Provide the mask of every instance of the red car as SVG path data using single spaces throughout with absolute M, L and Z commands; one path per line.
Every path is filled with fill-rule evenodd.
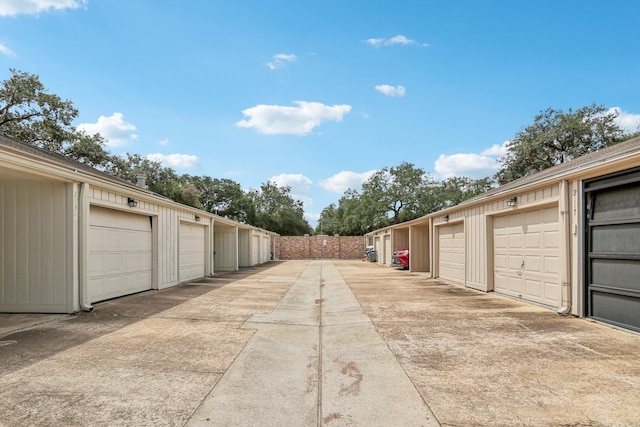
M 401 249 L 394 252 L 392 258 L 392 265 L 394 268 L 409 269 L 409 249 L 407 248 L 405 249 Z

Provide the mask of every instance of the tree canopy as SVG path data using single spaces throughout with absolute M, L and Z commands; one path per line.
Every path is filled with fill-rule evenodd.
M 290 194 L 291 188 L 287 186 L 280 187 L 274 182 L 268 181 L 262 184 L 260 190 L 253 190 L 249 191 L 249 196 L 253 201 L 255 208 L 255 216 L 251 222 L 255 226 L 276 232 L 282 235 L 302 235 L 311 233 L 312 229 L 304 217 L 303 202 L 293 199 Z
M 303 203 L 292 198 L 288 187 L 280 188 L 274 183 L 263 184 L 260 190 L 244 191 L 238 183 L 229 179 L 221 179 L 202 176 L 179 175 L 171 168 L 137 154 L 114 155 L 106 150 L 106 141 L 100 134 L 88 135 L 74 127 L 73 122 L 78 116 L 78 111 L 69 100 L 64 100 L 54 94 L 49 93 L 36 75 L 10 69 L 12 76 L 0 84 L 0 131 L 24 142 L 71 158 L 135 184 L 140 173 L 146 177 L 146 185 L 149 190 L 175 201 L 240 222 L 260 227 L 283 234 L 302 234 L 312 232 L 311 228 L 303 216 Z
M 303 202 L 292 197 L 290 187 L 279 187 L 276 183 L 268 181 L 256 189 L 245 191 L 236 181 L 203 176 L 179 175 L 172 169 L 138 154 L 115 155 L 106 150 L 106 141 L 100 134 L 88 135 L 74 127 L 73 122 L 79 115 L 72 102 L 49 93 L 36 75 L 10 69 L 11 77 L 0 84 L 0 131 L 30 144 L 71 158 L 135 184 L 138 174 L 145 174 L 148 189 L 172 200 L 234 220 L 286 235 L 300 235 L 313 232 L 304 215 Z M 409 162 L 403 162 L 396 166 L 380 168 L 358 189 L 348 189 L 339 200 L 323 209 L 315 232 L 325 234 L 361 235 L 382 227 L 417 218 L 461 202 L 489 190 L 493 185 L 493 178 L 472 179 L 464 177 L 452 177 L 438 182 L 422 169 Z M 501 167 L 495 178 L 502 184 L 635 136 L 626 133 L 616 124 L 617 112 L 600 105 L 593 104 L 574 111 L 549 108 L 536 115 L 533 123 L 521 129 L 507 145 L 507 152 L 500 160 Z
M 109 156 L 104 147 L 104 139 L 98 135 L 90 136 L 76 130 L 72 123 L 78 116 L 78 111 L 69 100 L 64 100 L 54 94 L 49 93 L 36 75 L 10 69 L 12 76 L 3 82 L 0 88 L 0 129 L 7 134 L 29 144 L 55 152 L 83 162 L 95 167 L 104 166 L 108 161 Z
M 476 180 L 464 177 L 454 177 L 438 182 L 423 170 L 406 161 L 395 167 L 385 167 L 375 173 L 363 184 L 361 193 L 354 189 L 347 190 L 337 204 L 331 204 L 322 211 L 316 232 L 326 234 L 359 235 L 393 224 L 414 219 L 456 204 L 489 190 L 493 185 L 493 180 L 488 177 Z
M 588 153 L 617 143 L 630 137 L 615 122 L 618 113 L 614 111 L 608 111 L 604 106 L 593 104 L 574 110 L 570 109 L 566 112 L 550 107 L 536 115 L 533 123 L 520 130 L 506 145 L 507 152 L 500 160 L 501 168 L 495 176 L 499 183 L 503 184 L 565 162 Z

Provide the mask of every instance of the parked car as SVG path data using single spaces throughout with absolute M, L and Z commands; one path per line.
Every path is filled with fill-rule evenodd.
M 394 268 L 409 269 L 409 248 L 404 248 L 406 249 L 402 249 L 394 251 L 392 258 L 392 265 Z

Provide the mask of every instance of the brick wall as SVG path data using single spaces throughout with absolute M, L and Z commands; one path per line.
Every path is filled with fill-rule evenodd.
M 276 236 L 276 259 L 284 260 L 295 259 L 318 259 L 322 258 L 339 259 L 360 259 L 364 257 L 364 238 L 360 236 L 341 236 L 337 235 L 331 236 L 313 236 L 306 235 L 302 236 Z

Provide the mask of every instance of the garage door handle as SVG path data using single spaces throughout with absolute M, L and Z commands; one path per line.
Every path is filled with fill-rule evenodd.
M 524 270 L 524 266 L 525 264 L 524 259 L 521 264 L 520 270 L 518 271 L 518 275 L 522 275 Z

